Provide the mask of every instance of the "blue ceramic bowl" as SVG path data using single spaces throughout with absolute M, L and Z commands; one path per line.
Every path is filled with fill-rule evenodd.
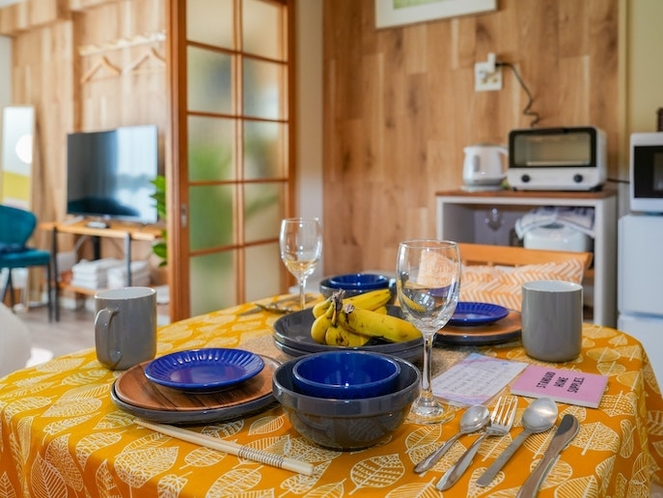
M 387 394 L 394 391 L 400 372 L 400 365 L 391 356 L 364 351 L 351 350 L 353 351 L 328 351 L 305 356 L 293 366 L 293 381 L 296 388 L 303 394 L 316 397 L 335 399 L 353 399 L 368 398 Z
M 418 368 L 411 363 L 398 357 L 392 357 L 402 367 L 392 393 L 381 396 L 357 399 L 331 399 L 304 395 L 298 391 L 294 384 L 293 367 L 303 359 L 299 358 L 289 361 L 278 367 L 273 376 L 272 383 L 274 397 L 282 406 L 294 429 L 310 441 L 326 448 L 345 451 L 352 451 L 367 448 L 385 440 L 402 425 L 408 415 L 411 405 L 419 394 L 421 375 Z
M 354 290 L 367 291 L 388 288 L 389 286 L 389 278 L 383 275 L 360 273 L 356 273 L 352 274 L 348 274 L 335 276 L 328 278 L 328 286 L 335 289 Z
M 320 283 L 320 292 L 325 298 L 330 296 L 335 292 L 341 289 L 344 290 L 344 297 L 349 297 L 371 291 L 388 288 L 392 289 L 392 294 L 395 294 L 395 279 L 384 275 L 372 274 L 356 273 L 354 274 L 349 274 L 334 276 L 323 279 Z

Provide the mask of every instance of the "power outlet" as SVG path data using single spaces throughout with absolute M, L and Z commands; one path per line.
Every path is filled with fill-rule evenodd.
M 475 63 L 475 91 L 497 91 L 502 89 L 502 70 L 501 66 L 495 66 L 495 61 L 490 61 L 486 62 Z

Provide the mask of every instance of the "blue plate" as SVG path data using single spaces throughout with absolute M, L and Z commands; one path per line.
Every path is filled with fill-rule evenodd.
M 498 305 L 489 303 L 473 302 L 459 302 L 453 315 L 448 324 L 459 326 L 469 326 L 482 325 L 492 323 L 506 317 L 509 313 L 508 309 Z
M 196 349 L 172 353 L 151 361 L 145 368 L 145 375 L 152 382 L 175 389 L 200 393 L 218 391 L 249 379 L 258 374 L 264 367 L 264 362 L 261 357 L 251 352 L 239 349 L 213 348 Z

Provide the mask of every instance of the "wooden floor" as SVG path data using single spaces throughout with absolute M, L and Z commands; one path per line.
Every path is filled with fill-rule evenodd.
M 32 347 L 51 351 L 54 356 L 58 356 L 80 350 L 94 347 L 94 331 L 93 326 L 94 314 L 91 310 L 83 309 L 78 310 L 60 309 L 60 321 L 49 322 L 47 306 L 30 307 L 29 311 L 16 311 L 16 316 L 26 323 L 32 334 Z

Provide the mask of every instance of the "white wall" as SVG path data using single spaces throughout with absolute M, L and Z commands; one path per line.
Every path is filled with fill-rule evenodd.
M 323 73 L 322 8 L 323 0 L 301 0 L 296 2 L 297 72 L 297 146 L 296 150 L 297 166 L 297 183 L 296 216 L 317 217 L 322 220 L 323 208 L 323 183 L 322 179 L 323 147 L 322 125 L 323 113 Z M 318 265 L 308 287 L 317 289 L 317 281 L 321 279 L 323 268 L 322 260 Z
M 0 109 L 11 104 L 12 103 L 11 98 L 11 77 L 12 73 L 11 69 L 12 65 L 11 56 L 11 38 L 3 36 L 0 36 Z M 0 138 L 3 136 L 2 113 L 0 113 Z M 0 158 L 2 158 L 2 140 L 0 139 Z M 0 162 L 0 172 L 2 169 L 2 165 Z M 0 183 L 2 179 L 0 174 Z

